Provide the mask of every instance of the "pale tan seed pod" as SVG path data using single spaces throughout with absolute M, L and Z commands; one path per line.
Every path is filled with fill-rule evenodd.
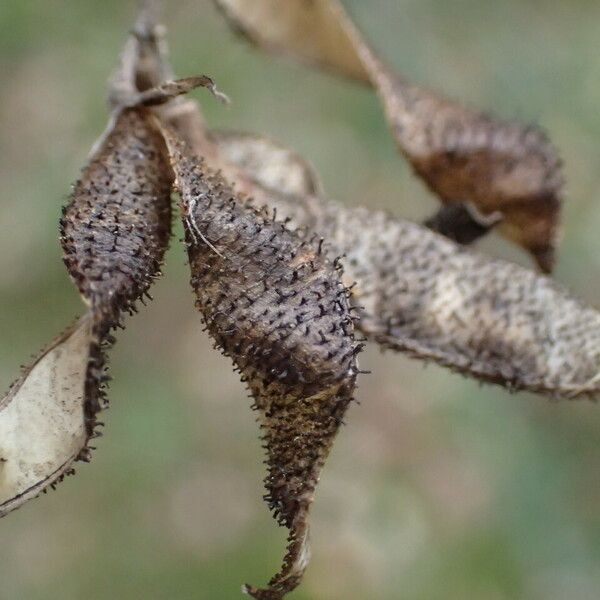
M 271 579 L 266 590 L 245 585 L 245 591 L 257 599 L 279 599 L 298 585 L 308 562 L 308 514 L 323 465 L 353 394 L 358 369 L 355 357 L 361 347 L 355 343 L 347 289 L 343 284 L 338 261 L 329 261 L 318 242 L 301 238 L 267 212 L 250 207 L 239 200 L 220 175 L 212 173 L 170 132 L 166 131 L 185 227 L 193 286 L 206 328 L 224 354 L 232 360 L 250 389 L 262 428 L 267 458 L 266 499 L 278 522 L 289 529 L 288 548 L 281 571 Z
M 301 60 L 346 75 L 353 72 L 359 80 L 369 82 L 380 96 L 389 125 L 399 148 L 421 178 L 450 210 L 443 210 L 427 224 L 459 242 L 469 243 L 496 225 L 504 236 L 528 250 L 544 272 L 552 271 L 558 235 L 563 183 L 560 160 L 556 150 L 542 131 L 537 128 L 499 119 L 467 108 L 429 89 L 412 83 L 394 73 L 379 57 L 361 33 L 338 0 L 289 0 L 283 5 L 277 0 L 215 0 L 234 29 L 267 52 L 291 55 Z
M 354 44 L 340 22 L 332 17 L 330 4 L 325 0 L 286 0 L 285 4 L 278 0 L 214 0 L 216 5 L 220 9 L 235 32 L 241 35 L 266 52 L 292 56 L 307 64 L 316 66 L 366 84 L 370 83 L 370 75 L 357 56 Z
M 355 284 L 352 289 L 353 301 L 360 306 L 360 318 L 356 325 L 368 337 L 389 348 L 408 353 L 417 358 L 433 361 L 469 376 L 517 390 L 521 389 L 561 398 L 596 396 L 600 391 L 600 313 L 548 278 L 513 264 L 472 252 L 419 225 L 393 217 L 386 213 L 362 208 L 349 208 L 330 200 L 299 195 L 278 197 L 269 174 L 270 146 L 274 156 L 281 152 L 280 146 L 264 138 L 258 143 L 254 134 L 223 137 L 215 132 L 211 137 L 218 143 L 223 162 L 254 154 L 255 160 L 239 160 L 236 165 L 261 189 L 262 198 L 273 198 L 280 218 L 291 218 L 290 225 L 322 236 L 331 255 L 343 255 L 344 275 L 347 285 Z
M 95 344 L 91 319 L 86 316 L 49 345 L 12 386 L 7 395 L 0 400 L 0 517 L 4 516 L 47 488 L 55 485 L 67 475 L 72 473 L 73 463 L 81 457 L 89 439 L 84 400 L 88 378 L 90 348 Z

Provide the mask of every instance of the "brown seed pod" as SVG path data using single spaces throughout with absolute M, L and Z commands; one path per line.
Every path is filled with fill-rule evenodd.
M 347 14 L 339 0 L 288 0 L 283 8 L 277 0 L 214 0 L 222 9 L 232 27 L 267 52 L 290 54 L 303 61 L 325 66 L 342 74 L 361 73 L 359 79 L 368 81 L 379 94 L 391 129 L 399 148 L 412 165 L 415 171 L 445 205 L 466 206 L 458 220 L 456 211 L 441 211 L 431 223 L 437 230 L 458 241 L 470 242 L 497 224 L 502 234 L 529 251 L 544 272 L 552 271 L 558 234 L 563 182 L 560 160 L 555 149 L 543 132 L 536 128 L 502 120 L 466 108 L 426 88 L 413 84 L 398 76 L 381 61 Z M 331 50 L 335 40 L 344 51 L 344 62 Z
M 298 585 L 308 561 L 308 513 L 322 467 L 352 396 L 358 371 L 356 359 L 360 346 L 355 343 L 347 290 L 341 282 L 340 267 L 326 258 L 319 244 L 303 240 L 266 212 L 240 203 L 220 175 L 212 174 L 170 133 L 166 132 L 182 206 L 193 286 L 206 327 L 218 346 L 235 364 L 250 389 L 263 431 L 268 467 L 266 499 L 279 523 L 290 529 L 289 544 L 281 572 L 272 578 L 266 590 L 246 586 L 244 590 L 257 599 L 278 599 Z
M 428 90 L 408 83 L 395 75 L 371 54 L 366 54 L 372 58 L 374 77 L 398 146 L 411 163 L 416 172 L 442 201 L 449 206 L 465 204 L 472 207 L 470 214 L 477 213 L 483 218 L 470 221 L 497 224 L 501 233 L 530 252 L 542 270 L 548 272 L 552 271 L 558 232 L 563 182 L 560 159 L 555 149 L 543 132 L 536 128 L 502 120 L 467 109 Z M 462 223 L 445 219 L 443 227 L 452 238 L 460 240 L 465 233 Z M 438 219 L 452 213 L 440 213 Z
M 421 359 L 431 360 L 467 375 L 514 389 L 523 389 L 563 398 L 598 395 L 600 391 L 600 313 L 576 298 L 555 282 L 516 265 L 471 252 L 419 225 L 364 208 L 350 209 L 336 202 L 301 195 L 277 200 L 278 213 L 282 218 L 291 217 L 293 225 L 324 237 L 329 243 L 324 246 L 331 255 L 343 255 L 345 282 L 357 284 L 352 288 L 353 301 L 362 308 L 356 325 L 365 335 L 386 347 L 405 352 Z M 275 197 L 277 191 L 270 187 L 268 138 L 257 143 L 256 136 L 239 134 L 236 140 L 230 135 L 220 149 L 222 159 L 233 161 L 254 153 L 256 159 L 239 161 L 236 166 L 241 169 L 254 168 L 245 176 L 264 188 L 263 198 Z M 272 144 L 273 153 L 280 153 L 280 145 Z M 213 133 L 211 138 L 219 142 L 223 137 Z M 284 208 L 288 205 L 294 208 L 288 214 Z
M 170 236 L 170 198 L 172 177 L 162 136 L 144 110 L 124 110 L 118 117 L 111 132 L 83 172 L 73 191 L 71 202 L 64 209 L 61 221 L 61 239 L 67 268 L 85 300 L 90 306 L 97 321 L 107 321 L 111 327 L 117 324 L 121 312 L 131 310 L 133 302 L 141 297 L 159 272 L 159 267 Z
M 99 342 L 103 342 L 111 328 L 118 326 L 123 312 L 134 312 L 134 302 L 141 299 L 160 272 L 160 265 L 169 241 L 171 216 L 170 199 L 172 176 L 163 139 L 147 111 L 140 109 L 128 109 L 119 113 L 112 128 L 84 170 L 73 191 L 71 202 L 64 208 L 60 226 L 65 265 L 85 301 L 89 305 L 94 324 L 94 333 Z M 102 405 L 96 394 L 96 383 L 92 378 L 89 382 L 86 410 L 93 430 L 94 416 Z M 105 360 L 101 352 L 97 354 L 96 373 L 103 370 Z

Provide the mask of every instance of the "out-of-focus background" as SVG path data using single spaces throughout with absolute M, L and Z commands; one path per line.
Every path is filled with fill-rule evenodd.
M 362 366 L 374 372 L 360 382 L 360 405 L 353 406 L 325 470 L 313 512 L 313 560 L 297 599 L 510 600 L 591 600 L 599 597 L 600 581 L 600 407 L 588 402 L 554 404 L 542 398 L 479 385 L 436 368 L 372 348 L 362 356 Z M 225 358 L 211 349 L 193 305 L 178 228 L 163 277 L 153 292 L 156 301 L 129 322 L 112 355 L 111 409 L 104 417 L 107 425 L 92 462 L 44 498 L 32 502 L 0 522 L 0 600 L 237 599 L 241 582 L 263 583 L 278 568 L 285 540 L 262 502 L 262 454 L 247 394 Z M 0 387 L 7 388 L 22 363 L 81 312 L 81 303 L 62 266 L 55 222 L 89 149 L 105 124 L 105 84 L 133 18 L 134 0 L 0 0 Z M 352 1 L 347 4 L 382 54 L 403 73 L 476 107 L 543 125 L 560 148 L 566 163 L 568 198 L 564 208 L 564 235 L 556 278 L 600 307 L 600 4 L 595 0 L 397 0 Z M 350 204 L 360 203 L 419 220 L 437 205 L 397 155 L 374 95 L 361 87 L 256 53 L 233 37 L 208 0 L 170 0 L 167 15 L 173 59 L 179 75 L 210 73 L 235 102 L 226 110 L 205 93 L 196 92 L 212 125 L 265 132 L 299 150 L 319 169 L 329 194 Z M 479 249 L 529 266 L 528 258 L 492 235 Z

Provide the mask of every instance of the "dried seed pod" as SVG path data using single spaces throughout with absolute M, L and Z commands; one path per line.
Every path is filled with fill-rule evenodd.
M 471 252 L 419 225 L 363 208 L 350 209 L 332 201 L 296 195 L 293 204 L 293 224 L 297 227 L 309 227 L 309 233 L 321 235 L 328 241 L 324 248 L 333 255 L 343 255 L 344 275 L 348 284 L 355 282 L 352 292 L 355 304 L 361 306 L 360 319 L 355 325 L 368 337 L 387 347 L 408 353 L 417 358 L 435 361 L 444 366 L 482 380 L 500 384 L 511 389 L 522 389 L 567 399 L 600 393 L 600 313 L 574 297 L 566 290 L 549 279 L 515 265 Z M 239 162 L 236 166 L 242 169 L 255 168 L 245 176 L 258 186 L 269 185 L 268 171 L 260 166 L 268 164 L 269 139 L 263 139 L 258 145 L 255 136 L 239 134 L 236 140 L 230 137 L 222 148 L 222 156 L 230 160 L 251 155 L 255 146 L 260 160 Z M 281 217 L 287 217 L 284 201 L 277 204 Z M 276 194 L 270 188 L 264 198 Z M 276 143 L 272 152 L 280 152 Z
M 492 223 L 497 222 L 499 230 L 504 236 L 528 250 L 544 272 L 552 271 L 558 234 L 563 183 L 560 160 L 554 147 L 543 132 L 536 128 L 502 120 L 467 109 L 424 88 L 410 84 L 394 74 L 367 48 L 363 51 L 370 59 L 374 80 L 383 102 L 388 120 L 399 148 L 411 163 L 415 171 L 446 205 L 471 205 L 474 211 Z M 463 236 L 463 224 L 444 218 L 443 228 L 455 240 Z M 452 216 L 446 212 L 439 217 Z
M 269 583 L 268 590 L 245 586 L 249 594 L 258 599 L 278 599 L 298 585 L 308 561 L 308 513 L 322 467 L 352 396 L 358 371 L 356 356 L 361 347 L 355 344 L 347 290 L 341 282 L 340 268 L 324 256 L 318 244 L 303 240 L 267 213 L 240 203 L 220 175 L 209 174 L 201 162 L 188 152 L 171 133 L 166 132 L 182 206 L 193 286 L 206 327 L 218 346 L 235 364 L 250 389 L 263 431 L 268 467 L 266 499 L 279 523 L 290 529 L 289 544 L 282 569 Z
M 215 4 L 223 13 L 234 30 L 265 51 L 273 53 L 290 54 L 309 64 L 313 64 L 364 83 L 370 83 L 370 75 L 358 57 L 352 41 L 342 26 L 332 15 L 328 1 L 324 0 L 286 0 L 285 4 L 278 0 L 215 0 Z
M 65 207 L 61 221 L 61 238 L 66 266 L 83 297 L 92 310 L 95 320 L 113 326 L 118 323 L 121 312 L 131 310 L 134 301 L 140 298 L 159 273 L 159 267 L 170 236 L 170 199 L 172 176 L 162 137 L 145 111 L 138 109 L 124 110 L 118 117 L 111 132 L 83 172 L 73 191 L 71 203 Z
M 122 313 L 135 311 L 134 303 L 145 294 L 155 278 L 160 274 L 160 265 L 169 242 L 171 217 L 170 198 L 172 183 L 172 176 L 163 139 L 148 112 L 143 109 L 128 109 L 119 113 L 110 131 L 84 170 L 73 191 L 71 202 L 64 209 L 60 223 L 65 265 L 91 312 L 96 338 L 102 343 L 112 328 L 119 325 Z M 86 410 L 92 431 L 96 412 L 102 407 L 91 381 L 86 398 Z M 96 371 L 101 371 L 104 365 L 104 356 L 99 353 Z
M 322 186 L 319 177 L 313 166 L 295 152 L 284 146 L 262 136 L 230 131 L 218 131 L 214 130 L 209 133 L 210 140 L 217 145 L 221 157 L 238 167 L 248 176 L 263 187 L 283 195 L 322 195 Z M 239 144 L 240 137 L 246 143 Z
M 77 459 L 87 442 L 88 436 L 83 401 L 88 373 L 89 350 L 93 340 L 91 319 L 85 317 L 51 344 L 22 375 L 0 402 L 0 517 L 4 516 L 38 494 L 47 487 L 56 483 L 71 471 L 73 462 Z
M 381 61 L 354 24 L 338 0 L 289 0 L 282 9 L 277 0 L 216 0 L 234 28 L 268 52 L 281 52 L 318 65 L 323 64 L 345 75 L 349 70 L 364 74 L 381 98 L 387 119 L 399 148 L 411 163 L 415 171 L 445 205 L 471 205 L 472 210 L 463 211 L 460 219 L 456 219 L 456 211 L 441 211 L 434 220 L 437 229 L 455 240 L 469 242 L 492 227 L 477 228 L 477 224 L 490 226 L 495 220 L 502 234 L 529 251 L 544 272 L 552 271 L 558 234 L 563 182 L 560 160 L 554 147 L 540 129 L 501 120 L 466 108 L 426 88 L 412 84 L 396 74 Z M 344 63 L 331 59 L 329 46 L 336 39 L 344 51 Z M 483 219 L 472 219 L 474 214 L 480 214 Z

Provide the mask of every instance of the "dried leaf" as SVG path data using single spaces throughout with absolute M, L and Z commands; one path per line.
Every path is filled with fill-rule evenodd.
M 286 198 L 277 200 L 279 218 L 291 218 L 290 225 L 309 228 L 309 233 L 321 236 L 330 242 L 324 246 L 331 256 L 343 255 L 344 275 L 347 284 L 356 283 L 352 290 L 354 304 L 362 306 L 356 326 L 368 337 L 389 348 L 409 353 L 418 358 L 431 360 L 467 375 L 514 389 L 522 389 L 567 398 L 598 394 L 600 390 L 600 314 L 551 280 L 515 265 L 471 252 L 419 225 L 363 208 L 348 208 L 336 202 L 299 195 L 286 205 Z M 267 157 L 268 138 L 257 143 L 256 136 L 239 134 L 235 140 L 230 137 L 223 148 L 223 156 L 230 160 L 251 155 L 256 146 L 256 157 Z M 259 162 L 245 159 L 235 165 L 242 170 L 253 164 L 257 168 L 245 175 L 259 186 L 267 182 Z M 275 190 L 270 189 L 262 198 L 274 197 Z M 236 152 L 229 151 L 235 143 Z
M 258 0 L 215 0 L 216 5 L 223 13 L 235 31 L 268 52 L 289 54 L 309 64 L 313 64 L 362 82 L 369 84 L 370 78 L 357 54 L 352 41 L 338 21 L 332 17 L 329 4 L 327 0 Z
M 245 585 L 245 591 L 258 599 L 278 599 L 298 585 L 308 562 L 308 514 L 322 467 L 352 396 L 358 371 L 356 357 L 360 347 L 354 341 L 347 290 L 342 283 L 337 262 L 330 262 L 322 252 L 320 244 L 301 239 L 267 213 L 240 203 L 220 175 L 212 174 L 171 134 L 167 133 L 176 182 L 181 198 L 193 287 L 197 296 L 197 304 L 209 332 L 222 352 L 231 358 L 250 389 L 263 431 L 268 467 L 266 499 L 279 523 L 289 528 L 289 544 L 281 572 L 272 578 L 267 590 Z
M 88 440 L 83 401 L 88 373 L 89 351 L 92 341 L 91 319 L 84 317 L 77 324 L 51 344 L 12 387 L 7 396 L 0 400 L 0 518 L 39 494 L 46 487 L 54 484 L 69 473 Z
M 284 11 L 275 0 L 260 2 L 263 12 L 255 10 L 255 2 L 216 0 L 223 5 L 231 23 L 252 41 L 270 52 L 284 51 L 304 60 L 327 65 L 344 73 L 334 61 L 327 61 L 325 36 L 343 40 L 344 54 L 353 65 L 359 62 L 381 98 L 388 121 L 398 145 L 417 173 L 445 205 L 469 205 L 484 218 L 500 213 L 499 229 L 504 236 L 527 249 L 545 273 L 552 270 L 558 233 L 563 183 L 560 158 L 545 134 L 537 128 L 501 120 L 466 108 L 428 89 L 413 84 L 398 76 L 379 58 L 352 21 L 338 0 L 320 0 L 308 3 L 301 0 L 289 0 Z M 452 212 L 442 212 L 437 217 L 438 229 L 456 240 L 471 240 L 473 233 L 463 234 L 464 220 L 454 220 Z M 311 23 L 318 35 L 311 36 Z

